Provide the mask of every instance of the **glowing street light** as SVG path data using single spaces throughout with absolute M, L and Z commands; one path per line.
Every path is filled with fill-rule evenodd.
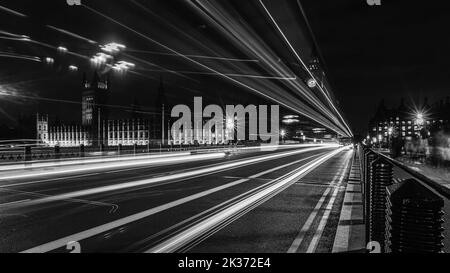
M 125 49 L 126 49 L 126 47 L 125 45 L 113 42 L 112 42 L 105 45 L 101 45 L 100 48 L 104 51 L 111 54 L 115 54 Z
M 419 111 L 416 115 L 416 124 L 419 125 L 423 125 L 425 120 L 424 119 L 424 114 L 420 112 Z
M 308 79 L 307 83 L 308 87 L 312 88 L 316 87 L 317 83 L 315 79 L 311 78 L 309 79 Z
M 99 52 L 90 59 L 91 63 L 95 66 L 101 66 L 109 62 L 113 59 L 113 56 L 100 52 Z
M 228 119 L 227 117 L 226 124 L 226 128 L 230 130 L 233 129 L 234 129 L 234 122 L 233 118 L 229 117 Z
M 285 130 L 281 130 L 280 134 L 282 139 L 283 144 L 284 142 L 284 138 L 286 135 L 286 131 Z
M 78 71 L 78 67 L 74 65 L 71 65 L 68 67 L 69 71 L 75 72 Z
M 46 64 L 52 65 L 54 63 L 54 59 L 50 57 L 46 57 L 44 60 Z
M 68 49 L 66 47 L 60 46 L 57 48 L 57 51 L 63 54 L 67 53 L 68 51 Z
M 120 61 L 113 65 L 112 69 L 118 72 L 125 72 L 135 67 L 135 64 L 128 62 L 124 61 Z

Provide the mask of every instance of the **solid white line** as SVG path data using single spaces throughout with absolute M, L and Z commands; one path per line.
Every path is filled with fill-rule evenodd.
M 303 241 L 306 234 L 309 230 L 311 228 L 312 224 L 321 208 L 326 198 L 331 190 L 331 185 L 332 187 L 334 183 L 337 178 L 337 174 L 328 187 L 322 195 L 318 202 L 311 213 L 298 234 L 291 245 L 287 252 L 288 253 L 296 253 L 296 252 L 300 246 Z
M 333 178 L 331 182 L 328 187 L 322 195 L 313 210 L 310 214 L 307 220 L 304 224 L 296 237 L 287 252 L 288 253 L 296 253 L 298 249 L 303 241 L 306 235 L 306 234 L 310 229 L 326 198 L 329 194 L 332 188 L 335 187 L 335 191 L 339 189 L 338 185 L 335 185 L 336 181 L 339 177 L 339 173 L 337 173 Z
M 77 233 L 36 247 L 23 251 L 24 253 L 47 252 L 66 245 L 69 241 L 79 241 L 110 230 L 144 218 L 169 209 L 214 193 L 240 184 L 249 181 L 249 179 L 241 179 L 212 189 L 211 189 L 164 204 L 126 217 Z M 259 173 L 252 176 L 253 178 L 276 170 L 281 169 L 281 165 L 276 168 Z M 304 160 L 316 156 L 316 155 L 303 159 Z
M 318 159 L 316 159 L 306 165 L 296 169 L 292 172 L 293 174 L 262 190 L 218 213 L 206 219 L 195 225 L 148 250 L 145 252 L 158 253 L 166 253 L 175 251 L 211 229 L 218 226 L 219 224 L 244 210 L 253 204 L 279 190 L 302 177 L 317 167 L 330 158 L 334 156 L 343 149 L 339 149 L 322 156 Z
M 311 253 L 315 252 L 316 249 L 318 245 L 319 241 L 322 236 L 324 230 L 327 223 L 333 207 L 335 201 L 340 188 L 341 187 L 336 187 L 334 190 L 325 210 L 318 227 L 314 235 L 306 252 Z M 346 165 L 341 173 L 339 181 L 337 184 L 340 186 L 342 182 L 345 177 L 345 172 L 347 171 L 348 167 L 349 160 L 347 158 L 346 162 Z

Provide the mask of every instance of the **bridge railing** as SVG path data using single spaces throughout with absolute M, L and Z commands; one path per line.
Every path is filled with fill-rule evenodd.
M 396 253 L 403 252 L 445 252 L 450 246 L 446 234 L 450 229 L 447 225 L 450 211 L 450 189 L 443 185 L 434 181 L 417 171 L 400 162 L 395 160 L 384 154 L 368 147 L 358 146 L 360 158 L 364 197 L 366 232 L 367 243 L 371 242 L 379 243 L 382 252 L 392 252 Z

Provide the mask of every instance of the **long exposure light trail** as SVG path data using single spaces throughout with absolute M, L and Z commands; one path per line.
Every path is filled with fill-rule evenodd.
M 230 58 L 226 57 L 210 56 L 200 55 L 182 54 L 185 56 L 193 58 L 204 59 L 208 59 L 225 61 L 234 62 L 245 62 L 258 63 L 259 61 L 260 60 L 250 59 L 246 59 Z M 154 51 L 150 51 L 133 49 L 128 49 L 128 51 L 138 53 L 142 53 L 156 55 L 167 56 L 171 56 L 180 57 L 179 55 L 171 53 L 167 53 Z
M 315 121 L 344 135 L 346 135 L 346 133 L 334 125 L 330 123 L 316 115 L 311 115 L 302 111 L 302 110 L 297 107 L 291 106 L 289 101 L 283 102 L 264 92 L 231 77 L 227 76 L 220 72 L 191 58 L 186 56 L 175 50 L 136 30 L 96 10 L 82 3 L 82 6 L 94 13 L 122 27 L 143 38 L 173 53 L 178 55 L 191 62 L 214 73 L 216 73 L 226 79 L 230 80 L 230 81 L 259 94 L 286 107 L 291 110 L 304 115 Z
M 142 155 L 124 156 L 105 158 L 79 159 L 60 161 L 41 162 L 41 161 L 30 162 L 19 164 L 10 164 L 0 165 L 0 171 L 6 171 L 19 170 L 53 167 L 60 167 L 67 166 L 84 164 L 101 163 L 113 162 L 117 161 L 142 160 L 160 158 L 172 157 L 187 156 L 191 154 L 190 152 L 177 152 L 173 153 L 169 153 L 150 155 Z
M 256 204 L 260 204 L 268 199 L 282 190 L 287 188 L 309 172 L 340 152 L 346 148 L 341 148 L 326 154 L 304 165 L 273 181 L 268 182 L 258 187 L 259 191 L 254 189 L 241 195 L 247 195 L 246 198 L 207 218 L 193 226 L 155 246 L 145 252 L 158 253 L 163 253 L 174 252 L 197 238 L 218 226 L 222 223 L 243 211 Z
M 238 160 L 228 163 L 215 165 L 189 171 L 169 175 L 161 177 L 157 177 L 141 180 L 122 183 L 113 185 L 97 187 L 90 189 L 82 190 L 56 195 L 45 198 L 32 200 L 23 204 L 29 206 L 44 203 L 64 200 L 108 192 L 150 185 L 152 184 L 183 179 L 208 175 L 219 172 L 244 166 L 294 155 L 324 149 L 324 147 L 315 147 L 293 151 L 274 154 L 265 156 L 257 156 L 253 158 L 242 160 Z M 189 156 L 191 160 L 219 158 L 226 155 L 223 153 L 216 153 L 214 154 L 195 155 Z M 160 159 L 160 160 L 168 163 L 175 160 L 171 158 L 169 159 Z M 93 167 L 91 168 L 104 169 L 109 167 L 99 166 L 101 167 Z M 122 166 L 133 166 L 132 162 L 127 164 L 122 164 Z M 183 158 L 184 161 L 190 160 L 187 158 Z M 138 164 L 134 162 L 135 166 Z
M 241 179 L 210 189 L 190 195 L 144 211 L 130 215 L 126 217 L 92 228 L 52 241 L 23 251 L 24 253 L 45 252 L 51 251 L 64 246 L 71 241 L 79 241 L 102 233 L 127 224 L 137 221 L 155 214 L 181 205 L 192 201 L 212 194 L 238 185 L 244 183 L 249 180 L 244 179 Z M 311 156 L 300 161 L 312 158 L 316 156 Z M 278 167 L 271 170 L 272 172 L 279 169 Z M 307 152 L 304 150 L 298 151 L 298 153 Z M 275 155 L 270 156 L 270 158 L 274 159 Z M 268 173 L 269 169 L 263 172 Z M 253 161 L 258 159 L 250 159 Z
M 31 61 L 36 62 L 42 62 L 42 61 L 39 57 L 35 56 L 30 56 L 18 54 L 14 54 L 6 52 L 0 52 L 0 57 L 9 58 L 19 59 Z
M 0 6 L 0 10 L 2 10 L 13 15 L 21 17 L 26 17 L 28 16 L 24 14 L 14 10 L 8 8 L 3 6 Z
M 261 42 L 259 36 L 255 33 L 250 31 L 251 27 L 240 27 L 241 21 L 238 24 L 230 22 L 228 19 L 231 15 L 225 13 L 217 7 L 211 2 L 204 2 L 197 1 L 193 2 L 189 2 L 198 12 L 215 25 L 217 29 L 227 36 L 230 40 L 235 42 L 238 46 L 243 47 L 255 54 L 261 61 L 279 74 L 284 75 L 289 74 L 289 70 L 284 64 L 280 62 L 277 56 L 271 50 L 268 46 Z M 312 111 L 308 111 L 307 105 L 302 105 L 301 110 L 296 111 L 308 117 L 341 134 L 346 135 L 345 130 L 342 131 L 343 128 L 336 127 L 334 124 L 340 125 L 339 121 L 335 116 L 313 93 L 298 81 L 285 81 L 284 83 L 295 90 L 300 90 L 300 94 L 306 98 L 320 112 Z M 332 121 L 335 123 L 330 123 L 330 121 L 322 118 L 321 112 Z M 283 92 L 281 89 L 279 93 Z M 274 100 L 272 92 L 272 99 Z
M 241 77 L 248 78 L 267 79 L 288 80 L 295 80 L 298 78 L 295 76 L 280 77 L 278 76 L 268 76 L 260 75 L 244 74 L 224 73 L 222 74 L 231 77 Z M 190 71 L 176 71 L 172 70 L 168 71 L 163 70 L 147 69 L 139 69 L 143 71 L 158 72 L 168 72 L 173 73 L 171 72 L 176 72 L 184 74 L 206 75 L 209 75 L 218 76 L 217 73 L 210 72 Z
M 20 179 L 29 178 L 35 178 L 45 176 L 54 175 L 71 174 L 69 173 L 98 171 L 110 169 L 130 167 L 145 166 L 153 164 L 172 164 L 181 163 L 193 161 L 222 158 L 226 155 L 223 153 L 212 153 L 210 154 L 189 155 L 181 156 L 168 156 L 164 157 L 152 158 L 141 160 L 134 160 L 118 162 L 111 162 L 101 163 L 94 165 L 82 166 L 78 166 L 70 168 L 62 168 L 62 170 L 50 170 L 39 171 L 28 173 L 19 172 L 18 174 L 13 174 L 7 175 L 0 177 L 0 181 Z
M 281 29 L 272 15 L 264 4 L 262 0 L 258 0 L 263 8 L 285 41 L 288 45 L 290 49 L 294 54 L 300 62 L 301 62 L 305 69 L 312 78 L 318 82 L 308 68 L 301 58 L 288 39 Z M 348 131 L 347 132 L 351 137 L 352 135 L 351 130 L 346 122 L 332 102 L 327 93 L 318 85 L 318 87 L 324 95 L 330 104 L 339 116 Z
M 47 27 L 53 30 L 67 35 L 73 37 L 87 42 L 93 44 L 97 44 L 97 42 L 90 39 L 74 33 L 67 30 L 55 27 L 51 25 L 47 25 Z

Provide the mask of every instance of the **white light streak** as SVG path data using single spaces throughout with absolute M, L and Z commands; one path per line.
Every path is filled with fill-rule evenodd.
M 0 6 L 0 10 L 2 10 L 11 14 L 21 17 L 26 17 L 28 16 L 24 14 L 13 10 L 2 6 Z
M 39 253 L 46 252 L 65 246 L 70 241 L 79 241 L 102 233 L 115 228 L 131 223 L 160 212 L 183 204 L 191 201 L 234 186 L 246 181 L 242 179 L 237 181 L 230 183 L 211 189 L 189 196 L 140 212 L 99 226 L 71 235 L 40 245 L 24 251 L 24 253 Z M 284 153 L 244 160 L 240 160 L 237 162 L 226 164 L 230 167 L 241 167 L 245 164 L 252 164 L 267 160 L 275 159 L 280 157 L 292 155 L 320 149 L 321 148 L 310 148 L 288 153 Z M 169 179 L 178 179 L 187 177 L 185 173 L 173 175 L 126 183 L 129 186 L 135 186 L 148 184 Z M 211 167 L 194 171 L 190 171 L 188 176 L 195 176 L 209 174 L 222 170 L 223 164 L 213 167 Z M 313 168 L 314 162 L 318 165 L 317 161 L 314 161 L 308 164 L 309 168 Z M 118 185 L 113 185 L 117 188 L 125 186 L 123 183 Z M 322 157 L 321 156 L 322 160 L 327 160 Z M 107 190 L 103 186 L 103 190 Z

